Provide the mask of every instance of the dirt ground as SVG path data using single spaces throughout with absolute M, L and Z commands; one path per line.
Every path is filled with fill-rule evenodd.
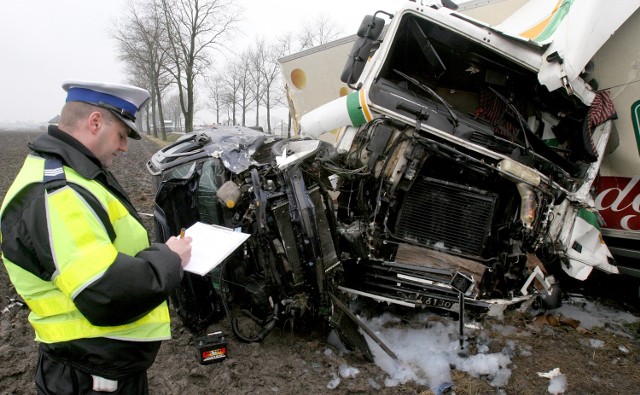
M 385 372 L 376 365 L 365 361 L 356 353 L 342 353 L 327 343 L 322 332 L 301 333 L 278 327 L 262 343 L 244 344 L 233 337 L 228 320 L 224 319 L 214 327 L 227 334 L 228 358 L 222 363 L 204 366 L 197 363 L 193 335 L 185 329 L 172 311 L 173 339 L 163 343 L 156 362 L 149 372 L 150 394 L 196 394 L 211 393 L 240 394 L 369 394 L 433 394 L 429 389 L 412 382 L 393 387 L 384 387 Z M 521 349 L 528 349 L 531 353 L 517 353 L 511 357 L 511 376 L 506 387 L 499 390 L 490 386 L 485 378 L 475 378 L 458 371 L 453 372 L 454 390 L 448 393 L 463 394 L 546 394 L 549 380 L 538 376 L 536 372 L 546 372 L 558 366 L 567 377 L 567 394 L 640 394 L 640 338 L 637 324 L 617 333 L 601 328 L 585 333 L 568 326 L 544 326 L 532 331 L 532 318 L 514 310 L 506 312 L 504 320 L 486 319 L 482 322 L 491 337 L 490 352 L 500 352 L 509 341 L 515 341 Z M 3 267 L 0 274 L 0 394 L 34 394 L 33 377 L 37 352 L 33 331 L 27 321 L 28 309 L 15 303 L 17 296 L 7 276 Z M 152 140 L 145 138 L 140 141 L 130 141 L 129 152 L 116 159 L 113 170 L 141 213 L 151 213 L 153 205 L 152 182 L 144 164 L 159 147 Z M 28 150 L 26 144 L 40 134 L 35 132 L 1 132 L 0 137 L 2 171 L 0 175 L 0 202 L 17 173 Z M 344 378 L 334 390 L 327 388 L 343 363 L 360 370 L 356 377 Z M 613 302 L 603 298 L 602 303 L 614 303 L 617 309 L 637 311 L 630 298 L 618 296 Z M 508 335 L 492 329 L 492 325 L 510 325 L 517 329 Z M 605 345 L 596 350 L 584 339 L 600 339 Z M 152 230 L 152 218 L 145 216 L 147 228 Z M 619 350 L 622 344 L 628 352 Z

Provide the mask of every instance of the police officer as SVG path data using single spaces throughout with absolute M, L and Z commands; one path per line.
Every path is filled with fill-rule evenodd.
M 149 244 L 149 237 L 126 193 L 108 169 L 118 154 L 127 151 L 127 138 L 140 139 L 135 122 L 136 115 L 149 99 L 148 91 L 134 86 L 73 81 L 62 84 L 68 96 L 61 112 L 59 127 L 50 126 L 46 135 L 39 136 L 30 146 L 31 152 L 0 207 L 0 222 L 3 262 L 16 289 L 31 310 L 29 318 L 40 346 L 35 381 L 38 394 L 89 394 L 105 392 L 135 394 L 148 392 L 146 371 L 154 362 L 162 340 L 170 338 L 170 321 L 166 299 L 182 278 L 182 268 L 191 257 L 191 238 L 171 238 L 164 244 Z

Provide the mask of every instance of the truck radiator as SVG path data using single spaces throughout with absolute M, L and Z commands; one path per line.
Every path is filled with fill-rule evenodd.
M 492 221 L 496 204 L 497 195 L 492 193 L 474 188 L 427 177 L 419 177 L 405 196 L 395 227 L 395 236 L 408 242 L 442 250 L 447 250 L 473 256 L 481 256 L 490 233 Z

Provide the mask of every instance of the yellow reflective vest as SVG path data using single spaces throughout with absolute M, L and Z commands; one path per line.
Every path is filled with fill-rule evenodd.
M 7 194 L 0 210 L 0 219 L 8 204 L 27 186 L 34 183 L 42 183 L 51 178 L 64 181 L 57 188 L 44 191 L 47 230 L 51 256 L 55 265 L 55 271 L 49 281 L 37 276 L 4 256 L 3 260 L 13 284 L 30 309 L 29 320 L 35 330 L 37 341 L 48 343 L 64 342 L 76 339 L 102 337 L 134 341 L 156 341 L 170 338 L 170 320 L 167 303 L 163 302 L 147 314 L 131 323 L 114 326 L 96 326 L 91 324 L 76 307 L 73 301 L 76 296 L 95 281 L 101 278 L 120 253 L 133 256 L 149 246 L 147 232 L 137 219 L 132 216 L 120 200 L 99 182 L 85 178 L 69 167 L 63 166 L 61 161 L 30 155 Z M 92 194 L 108 215 L 108 225 L 104 221 L 78 192 L 72 187 L 73 183 Z M 110 237 L 110 231 L 118 237 Z

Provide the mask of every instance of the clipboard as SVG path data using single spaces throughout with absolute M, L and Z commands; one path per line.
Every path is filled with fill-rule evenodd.
M 204 276 L 216 267 L 246 241 L 250 234 L 235 231 L 229 228 L 216 225 L 211 225 L 200 222 L 197 222 L 185 230 L 185 236 L 192 237 L 192 252 L 190 260 L 183 270 Z

